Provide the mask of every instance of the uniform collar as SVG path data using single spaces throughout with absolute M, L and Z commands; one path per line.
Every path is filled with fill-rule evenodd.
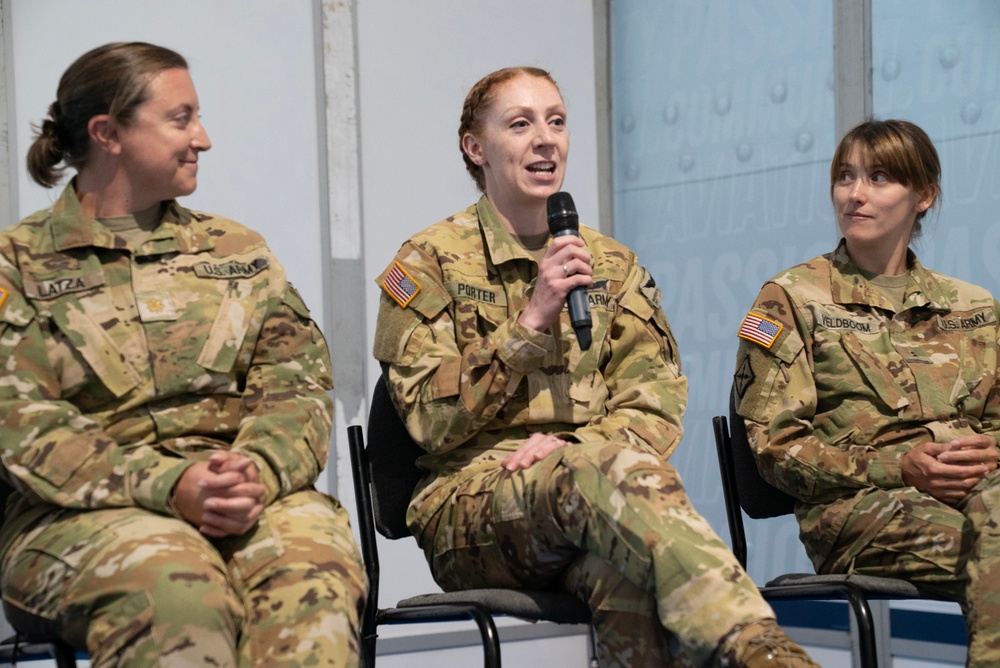
M 515 237 L 506 228 L 501 221 L 498 213 L 484 194 L 476 205 L 479 220 L 491 261 L 495 265 L 499 265 L 509 261 L 525 259 L 535 262 L 534 259 Z
M 82 247 L 116 248 L 116 237 L 104 226 L 83 210 L 75 191 L 75 180 L 69 183 L 51 208 L 50 227 L 52 234 L 53 248 L 60 252 Z M 143 246 L 143 254 L 159 254 L 171 252 L 196 253 L 214 248 L 214 242 L 201 222 L 201 218 L 181 206 L 174 200 L 166 202 L 160 224 Z
M 842 238 L 837 248 L 830 256 L 832 265 L 831 276 L 831 293 L 834 302 L 838 304 L 862 304 L 892 310 L 894 309 L 881 294 L 863 275 L 848 254 L 845 240 Z M 904 308 L 919 306 L 938 311 L 950 311 L 953 303 L 947 292 L 933 274 L 924 268 L 912 250 L 907 249 L 907 262 L 909 278 L 904 299 Z

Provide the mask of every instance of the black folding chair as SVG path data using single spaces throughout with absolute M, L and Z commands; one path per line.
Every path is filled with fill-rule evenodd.
M 0 642 L 0 658 L 9 659 L 12 663 L 29 655 L 48 654 L 54 659 L 57 668 L 75 668 L 77 664 L 74 648 L 60 637 L 58 625 L 52 621 L 24 610 L 5 600 L 2 605 L 5 618 L 15 631 L 15 635 Z M 7 483 L 0 482 L 0 524 L 3 524 L 7 501 L 13 490 Z M 86 647 L 79 647 L 78 650 L 84 651 Z
M 729 422 L 725 416 L 714 416 L 713 423 L 730 534 L 734 553 L 745 569 L 747 564 L 748 550 L 741 510 L 754 519 L 777 517 L 794 512 L 794 498 L 773 486 L 760 475 L 748 438 L 744 421 L 735 410 L 735 401 L 731 395 Z M 843 574 L 787 573 L 771 579 L 759 590 L 767 600 L 846 600 L 856 620 L 858 660 L 863 668 L 876 668 L 878 664 L 875 626 L 869 600 L 929 599 L 944 600 L 921 591 L 909 581 L 894 578 Z
M 406 511 L 416 485 L 424 475 L 415 460 L 425 452 L 413 441 L 393 405 L 384 380 L 381 376 L 376 383 L 368 423 L 368 444 L 366 448 L 361 427 L 353 424 L 348 431 L 362 551 L 370 587 L 362 631 L 363 654 L 368 668 L 375 666 L 375 648 L 378 626 L 384 624 L 416 622 L 472 620 L 479 626 L 484 650 L 484 665 L 488 668 L 500 666 L 500 646 L 493 615 L 504 615 L 536 621 L 545 621 L 566 624 L 590 624 L 591 614 L 586 602 L 567 593 L 548 591 L 504 589 L 473 589 L 451 592 L 425 594 L 401 600 L 393 608 L 378 608 L 379 564 L 375 531 L 392 540 L 411 536 L 405 522 Z

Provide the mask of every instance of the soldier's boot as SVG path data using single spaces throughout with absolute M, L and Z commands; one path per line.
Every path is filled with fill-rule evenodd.
M 727 668 L 820 668 L 818 664 L 811 659 L 806 652 L 788 637 L 772 619 L 761 619 L 746 625 L 728 636 L 719 652 L 722 658 L 720 665 Z

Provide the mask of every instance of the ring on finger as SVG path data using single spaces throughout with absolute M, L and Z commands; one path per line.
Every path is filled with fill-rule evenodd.
M 565 263 L 562 265 L 562 269 L 564 276 L 567 276 L 568 274 L 568 269 L 566 264 Z

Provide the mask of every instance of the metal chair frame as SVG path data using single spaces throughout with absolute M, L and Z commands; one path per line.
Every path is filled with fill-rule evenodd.
M 732 548 L 741 565 L 747 568 L 748 548 L 742 512 L 755 519 L 783 516 L 794 512 L 795 499 L 769 484 L 759 473 L 748 439 L 744 421 L 736 412 L 734 399 L 730 397 L 730 419 L 720 415 L 712 418 Z M 875 623 L 869 601 L 915 599 L 945 600 L 923 593 L 909 581 L 894 578 L 843 574 L 820 575 L 813 573 L 787 573 L 774 578 L 758 589 L 767 600 L 846 600 L 857 624 L 856 644 L 857 656 L 862 668 L 875 668 L 879 665 Z
M 367 604 L 362 624 L 362 644 L 364 665 L 373 668 L 375 664 L 377 627 L 383 624 L 472 620 L 478 627 L 482 640 L 485 668 L 499 667 L 501 663 L 499 638 L 493 616 L 506 615 L 538 621 L 572 624 L 590 624 L 591 614 L 586 602 L 567 593 L 548 591 L 502 589 L 478 589 L 426 594 L 405 599 L 390 608 L 379 608 L 379 563 L 376 532 L 392 540 L 412 537 L 405 523 L 405 513 L 414 488 L 425 473 L 416 465 L 416 458 L 424 452 L 411 438 L 392 404 L 384 379 L 380 377 L 376 383 L 368 423 L 369 442 L 366 447 L 361 426 L 353 425 L 347 429 L 358 514 L 358 529 L 369 585 Z

